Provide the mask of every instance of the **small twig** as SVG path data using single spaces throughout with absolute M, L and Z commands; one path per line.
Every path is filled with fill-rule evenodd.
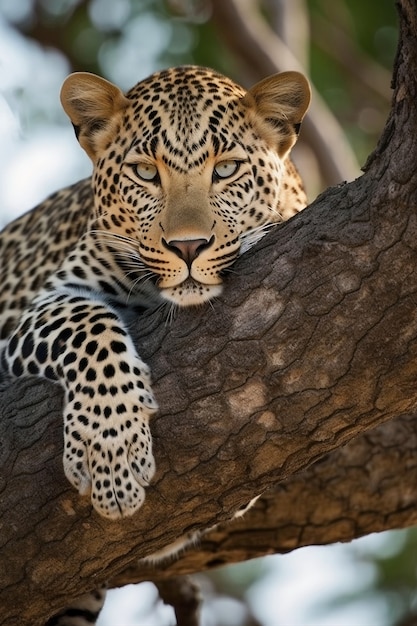
M 312 28 L 316 45 L 332 57 L 347 71 L 353 82 L 368 90 L 372 91 L 387 104 L 390 102 L 392 94 L 390 89 L 391 73 L 363 50 L 353 38 L 340 27 L 324 17 L 316 14 L 312 22 Z
M 171 605 L 174 609 L 178 626 L 199 626 L 199 619 L 201 600 L 201 596 L 199 587 L 190 576 L 167 579 L 169 580 L 154 582 L 157 588 L 161 599 L 165 604 Z
M 212 0 L 213 20 L 228 46 L 246 66 L 255 77 L 261 77 L 288 69 L 305 72 L 299 61 L 262 17 L 254 0 Z M 303 138 L 312 148 L 317 159 L 326 185 L 333 185 L 345 180 L 351 180 L 358 176 L 360 172 L 356 158 L 337 120 L 318 93 L 313 90 L 312 104 L 303 123 Z
M 401 618 L 397 623 L 396 621 L 396 626 L 417 626 L 417 614 L 413 612 L 414 613 L 408 613 Z

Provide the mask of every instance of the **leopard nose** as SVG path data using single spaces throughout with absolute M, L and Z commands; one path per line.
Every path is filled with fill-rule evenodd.
M 173 252 L 186 263 L 189 268 L 193 262 L 201 253 L 204 250 L 211 246 L 214 240 L 214 235 L 209 240 L 201 238 L 202 239 L 176 240 L 167 241 L 163 239 L 164 246 Z

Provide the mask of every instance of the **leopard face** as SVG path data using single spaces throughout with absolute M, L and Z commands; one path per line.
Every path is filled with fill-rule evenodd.
M 163 299 L 185 306 L 201 303 L 219 294 L 222 288 L 222 275 L 238 256 L 256 242 L 264 233 L 268 225 L 286 219 L 305 206 L 305 197 L 298 177 L 288 157 L 309 102 L 309 88 L 306 79 L 294 71 L 270 77 L 247 91 L 226 77 L 205 68 L 186 66 L 160 72 L 139 83 L 125 95 L 114 85 L 96 76 L 84 73 L 72 74 L 64 84 L 61 95 L 63 106 L 73 122 L 80 142 L 94 162 L 93 184 L 95 201 L 94 229 L 108 246 L 124 250 L 131 266 L 155 285 Z

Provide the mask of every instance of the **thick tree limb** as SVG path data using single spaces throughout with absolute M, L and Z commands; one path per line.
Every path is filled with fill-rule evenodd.
M 159 471 L 141 512 L 132 518 L 112 524 L 93 513 L 87 500 L 81 500 L 64 479 L 61 462 L 62 443 L 60 410 L 61 396 L 52 385 L 34 380 L 18 381 L 3 395 L 0 428 L 0 521 L 1 525 L 0 600 L 4 625 L 35 626 L 75 596 L 109 579 L 116 584 L 129 566 L 190 530 L 207 528 L 228 518 L 232 511 L 255 495 L 277 485 L 275 495 L 267 495 L 239 526 L 222 529 L 204 538 L 202 546 L 176 565 L 133 575 L 150 579 L 197 570 L 212 565 L 303 545 L 344 540 L 370 531 L 415 524 L 417 495 L 414 421 L 404 417 L 417 407 L 417 233 L 416 116 L 417 8 L 408 0 L 401 4 L 401 48 L 395 75 L 394 107 L 382 139 L 363 177 L 353 183 L 329 190 L 309 209 L 269 235 L 258 248 L 241 258 L 227 283 L 224 296 L 211 307 L 181 312 L 171 326 L 166 326 L 161 313 L 146 316 L 136 330 L 140 351 L 152 367 L 160 412 L 152 425 Z M 343 451 L 340 447 L 362 434 Z
M 267 492 L 242 519 L 220 526 L 203 537 L 200 544 L 188 550 L 177 560 L 164 564 L 152 577 L 158 579 L 215 567 L 273 553 L 285 553 L 299 547 L 351 540 L 370 533 L 417 524 L 417 425 L 415 416 L 406 416 L 386 423 L 363 435 Z M 118 586 L 149 579 L 149 567 L 136 562 L 113 580 L 111 585 Z
M 174 540 L 186 530 L 208 527 L 230 515 L 232 510 L 259 492 L 288 477 L 360 433 L 381 422 L 409 412 L 416 405 L 417 385 L 415 222 L 401 196 L 400 185 L 390 207 L 378 195 L 384 179 L 373 185 L 370 174 L 353 184 L 327 193 L 316 206 L 271 235 L 261 249 L 242 258 L 223 299 L 212 309 L 183 312 L 169 329 L 152 315 L 142 327 L 142 352 L 147 356 L 154 372 L 156 392 L 162 409 L 153 426 L 160 472 L 140 515 L 120 523 L 108 523 L 92 513 L 88 502 L 82 502 L 66 483 L 61 470 L 60 400 L 46 383 L 31 381 L 16 384 L 5 394 L 2 442 L 13 442 L 3 449 L 3 476 L 8 478 L 2 492 L 2 563 L 0 572 L 5 624 L 12 624 L 16 590 L 26 608 L 19 607 L 20 623 L 38 623 L 33 619 L 48 607 L 52 610 L 87 588 L 119 574 L 132 561 Z M 404 472 L 402 455 L 390 469 L 397 476 Z M 364 501 L 362 515 L 368 505 L 360 484 L 354 486 Z M 411 502 L 415 496 L 414 483 L 406 485 Z M 335 529 L 327 535 L 332 542 L 338 538 Z M 368 203 L 366 193 L 370 189 L 375 201 Z M 204 566 L 197 553 L 195 568 Z M 384 515 L 396 516 L 394 507 Z M 406 525 L 415 519 L 405 514 Z M 405 281 L 397 281 L 400 270 Z

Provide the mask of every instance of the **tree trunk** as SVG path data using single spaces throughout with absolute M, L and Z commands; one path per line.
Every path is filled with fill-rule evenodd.
M 151 366 L 160 411 L 152 423 L 158 472 L 141 511 L 131 519 L 110 523 L 93 512 L 87 499 L 81 499 L 68 484 L 62 472 L 61 394 L 56 387 L 36 379 L 17 381 L 2 396 L 0 431 L 0 516 L 1 522 L 0 603 L 4 626 L 36 626 L 73 598 L 109 579 L 114 585 L 134 580 L 156 579 L 315 543 L 343 541 L 377 530 L 404 527 L 417 522 L 417 428 L 412 416 L 417 404 L 417 174 L 417 120 L 416 116 L 417 8 L 412 0 L 399 1 L 400 41 L 395 69 L 393 108 L 378 147 L 368 162 L 365 175 L 351 183 L 327 190 L 310 208 L 273 232 L 237 262 L 221 298 L 211 306 L 181 311 L 168 327 L 160 314 L 147 314 L 134 329 L 141 354 Z M 138 559 L 168 544 L 187 531 L 208 528 L 229 518 L 235 509 L 263 491 L 268 491 L 243 520 L 210 532 L 196 548 L 158 569 L 135 567 Z

